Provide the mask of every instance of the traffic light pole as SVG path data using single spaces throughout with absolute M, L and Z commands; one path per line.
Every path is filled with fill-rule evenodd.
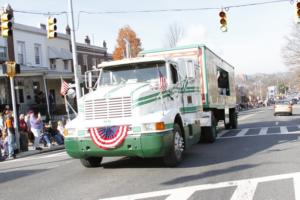
M 13 109 L 14 123 L 16 138 L 16 140 L 17 148 L 20 149 L 20 135 L 18 127 L 18 120 L 16 104 L 15 91 L 14 81 L 14 77 L 12 76 L 9 77 L 10 81 L 11 89 L 12 103 Z
M 69 13 L 71 21 L 71 41 L 72 51 L 73 61 L 74 75 L 75 83 L 76 95 L 77 105 L 77 109 L 78 111 L 79 99 L 81 96 L 80 84 L 79 79 L 78 68 L 77 70 L 78 65 L 76 49 L 75 31 L 74 25 L 73 8 L 72 0 L 68 0 L 69 4 Z

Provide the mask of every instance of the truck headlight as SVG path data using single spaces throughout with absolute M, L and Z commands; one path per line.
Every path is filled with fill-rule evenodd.
M 164 122 L 158 122 L 154 123 L 149 123 L 143 124 L 143 127 L 144 131 L 150 131 L 161 130 L 165 130 L 165 126 Z
M 74 136 L 76 132 L 76 129 L 74 128 L 67 128 L 69 129 L 64 129 L 64 136 Z

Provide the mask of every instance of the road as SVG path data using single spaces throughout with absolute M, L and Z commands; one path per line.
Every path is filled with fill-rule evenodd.
M 21 199 L 25 200 L 44 199 L 82 199 L 86 200 L 113 199 L 153 199 L 157 200 L 164 199 L 181 199 L 230 200 L 300 200 L 300 106 L 294 105 L 294 116 L 273 116 L 272 107 L 262 108 L 242 112 L 239 116 L 239 129 L 226 131 L 221 129 L 218 140 L 212 144 L 199 144 L 194 146 L 185 153 L 185 158 L 182 164 L 176 168 L 168 168 L 163 166 L 159 159 L 117 158 L 105 158 L 101 168 L 89 169 L 82 167 L 78 160 L 71 159 L 63 150 L 4 162 L 0 163 L 0 200 L 8 200 Z

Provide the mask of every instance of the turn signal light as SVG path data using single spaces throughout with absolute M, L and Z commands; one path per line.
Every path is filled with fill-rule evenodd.
M 155 125 L 156 130 L 165 130 L 165 126 L 164 122 L 157 122 Z

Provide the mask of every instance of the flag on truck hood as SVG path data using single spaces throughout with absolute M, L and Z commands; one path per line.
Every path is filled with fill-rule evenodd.
M 127 135 L 128 131 L 128 126 L 114 126 L 110 127 L 94 128 L 89 128 L 89 133 L 92 140 L 95 145 L 103 149 L 110 149 L 115 148 L 121 144 L 123 142 Z

